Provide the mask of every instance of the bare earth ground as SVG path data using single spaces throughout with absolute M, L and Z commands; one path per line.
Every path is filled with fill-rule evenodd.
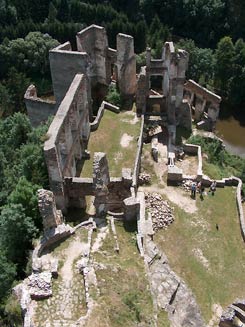
M 133 140 L 133 136 L 129 135 L 126 133 L 124 133 L 121 138 L 120 143 L 121 146 L 125 148 L 129 146 L 130 142 Z
M 183 161 L 177 161 L 175 165 L 183 170 L 183 174 L 190 175 L 196 175 L 197 173 L 198 164 L 198 160 L 197 156 L 191 156 L 185 155 L 185 159 L 184 157 Z

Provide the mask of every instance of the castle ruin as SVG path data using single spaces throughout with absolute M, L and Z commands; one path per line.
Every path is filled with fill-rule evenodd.
M 185 76 L 188 65 L 188 53 L 183 50 L 176 50 L 172 42 L 166 42 L 163 47 L 161 59 L 153 59 L 150 48 L 146 48 L 146 64 L 136 75 L 136 56 L 134 52 L 134 41 L 133 37 L 121 33 L 117 35 L 117 50 L 109 47 L 105 28 L 96 25 L 92 25 L 76 34 L 77 51 L 73 51 L 69 42 L 60 45 L 50 51 L 49 55 L 54 97 L 55 101 L 38 98 L 36 87 L 32 85 L 26 90 L 25 101 L 29 117 L 34 126 L 46 120 L 51 115 L 55 115 L 47 134 L 47 139 L 44 145 L 44 152 L 49 174 L 50 187 L 54 195 L 58 208 L 64 211 L 71 206 L 81 208 L 86 207 L 85 195 L 96 195 L 96 180 L 91 177 L 82 179 L 77 172 L 77 164 L 79 160 L 85 160 L 89 158 L 87 147 L 91 132 L 98 128 L 104 110 L 118 111 L 120 109 L 103 101 L 110 83 L 114 78 L 124 104 L 129 108 L 135 99 L 137 116 L 143 120 L 141 134 L 143 133 L 144 121 L 151 120 L 154 116 L 168 131 L 171 146 L 175 144 L 176 125 L 191 129 L 191 111 L 195 100 L 197 120 L 202 120 L 204 111 L 209 120 L 215 122 L 218 116 L 219 98 L 191 81 L 186 83 Z M 132 187 L 137 187 L 137 179 L 139 173 L 142 135 L 139 139 L 137 158 L 132 168 L 133 176 L 125 181 L 124 176 L 116 176 L 108 179 L 108 208 L 113 208 L 113 193 L 116 188 L 122 189 L 123 196 L 119 199 L 114 197 L 114 201 L 122 205 L 126 197 L 132 196 Z M 158 78 L 160 82 L 160 88 L 154 89 L 154 78 Z M 206 111 L 207 104 L 211 105 Z M 168 152 L 174 152 L 170 148 Z

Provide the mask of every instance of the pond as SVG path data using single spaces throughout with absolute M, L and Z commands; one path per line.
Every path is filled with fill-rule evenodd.
M 219 120 L 216 125 L 216 135 L 222 138 L 226 147 L 226 148 L 230 153 L 238 155 L 244 158 L 245 158 L 245 126 L 240 125 L 239 121 L 238 121 L 232 117 L 228 118 L 230 119 L 223 120 Z

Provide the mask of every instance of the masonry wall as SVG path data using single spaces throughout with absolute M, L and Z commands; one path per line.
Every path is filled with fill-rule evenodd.
M 91 82 L 93 86 L 97 83 L 108 85 L 110 81 L 111 73 L 111 68 L 108 64 L 108 60 L 110 62 L 112 56 L 112 52 L 108 50 L 108 41 L 106 31 L 104 27 L 99 26 L 95 25 L 91 25 L 78 33 L 76 38 L 78 51 L 87 53 L 91 61 L 89 75 L 91 79 Z
M 81 159 L 86 148 L 90 133 L 89 112 L 89 104 L 87 90 L 87 79 L 85 75 L 81 74 L 77 74 L 74 79 L 53 120 L 48 131 L 47 135 L 49 138 L 44 145 L 44 152 L 49 174 L 50 186 L 55 196 L 58 209 L 64 209 L 67 204 L 67 196 L 63 181 L 64 176 L 75 176 L 76 172 L 76 159 Z
M 221 100 L 221 97 L 203 87 L 194 81 L 193 80 L 189 80 L 184 84 L 185 97 L 190 104 L 191 106 L 195 104 L 195 120 L 198 121 L 203 118 L 204 111 L 207 111 L 208 118 L 211 119 L 212 122 L 216 122 L 217 119 L 219 114 L 219 108 Z
M 76 74 L 82 73 L 86 75 L 89 74 L 89 58 L 87 53 L 83 52 L 78 52 L 72 51 L 70 43 L 67 42 L 63 44 L 50 51 L 49 54 L 50 68 L 51 72 L 54 94 L 58 107 L 61 102 L 65 96 Z M 87 88 L 88 95 L 90 92 L 90 88 L 88 83 Z
M 133 37 L 125 34 L 117 34 L 117 61 L 116 66 L 118 86 L 122 97 L 127 97 L 134 96 L 136 89 L 136 59 L 134 51 L 134 41 Z
M 30 119 L 32 126 L 37 127 L 40 123 L 45 122 L 48 118 L 49 116 L 54 115 L 56 114 L 57 110 L 57 106 L 55 102 L 53 101 L 45 101 L 42 99 L 37 97 L 37 91 L 34 85 L 30 85 L 27 90 L 24 96 L 24 99 L 27 110 L 28 115 Z

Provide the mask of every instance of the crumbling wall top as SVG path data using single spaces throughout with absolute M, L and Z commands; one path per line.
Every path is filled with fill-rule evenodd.
M 64 126 L 65 122 L 69 117 L 68 116 L 70 110 L 73 109 L 73 105 L 72 107 L 74 101 L 78 95 L 82 88 L 82 83 L 85 82 L 86 78 L 84 74 L 77 74 L 74 79 L 65 97 L 60 105 L 58 110 L 50 126 L 47 134 L 49 138 L 48 139 L 45 143 L 44 146 L 44 150 L 48 150 L 56 145 L 61 131 Z
M 209 101 L 214 104 L 219 105 L 221 101 L 221 97 L 207 89 L 203 87 L 194 81 L 192 80 L 188 80 L 185 84 L 184 86 L 185 90 L 196 94 L 196 95 L 201 97 L 208 101 Z
M 63 217 L 61 211 L 56 209 L 56 205 L 54 195 L 51 191 L 43 189 L 39 189 L 38 192 L 38 204 L 39 210 L 43 220 L 44 231 L 48 230 L 51 228 L 56 227 L 61 224 L 62 224 L 63 220 Z

